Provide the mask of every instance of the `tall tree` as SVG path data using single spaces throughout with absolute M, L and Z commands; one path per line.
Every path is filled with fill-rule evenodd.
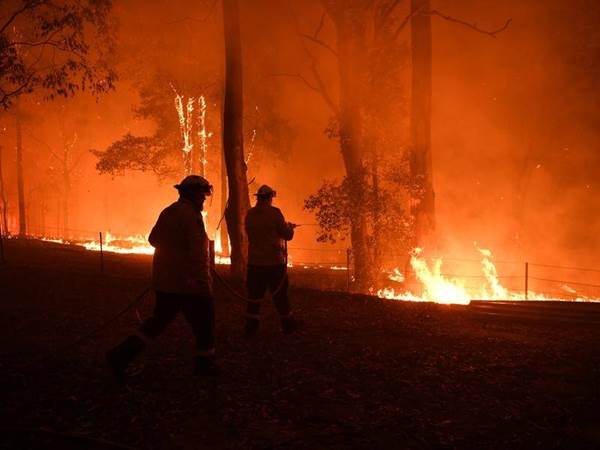
M 66 0 L 59 2 L 51 0 L 22 0 L 13 2 L 1 2 L 0 7 L 0 45 L 0 105 L 7 109 L 19 95 L 36 91 L 43 91 L 47 97 L 68 96 L 79 90 L 88 90 L 94 93 L 105 92 L 113 87 L 116 75 L 107 61 L 112 49 L 112 30 L 110 26 L 109 15 L 112 4 L 111 0 Z
M 349 228 L 353 250 L 356 287 L 360 291 L 375 285 L 376 268 L 380 262 L 383 248 L 381 237 L 388 233 L 407 241 L 399 245 L 395 241 L 396 252 L 412 248 L 434 225 L 434 201 L 431 156 L 431 16 L 435 15 L 479 32 L 493 36 L 507 28 L 511 20 L 498 30 L 486 31 L 476 25 L 431 9 L 429 0 L 412 0 L 408 3 L 397 0 L 319 0 L 336 28 L 337 46 L 330 45 L 318 36 L 324 27 L 323 17 L 313 34 L 299 33 L 302 38 L 336 58 L 339 80 L 339 100 L 335 101 L 325 85 L 318 69 L 318 60 L 309 53 L 311 79 L 301 74 L 281 74 L 295 77 L 320 94 L 335 116 L 327 131 L 330 136 L 339 138 L 346 174 L 345 180 L 338 185 L 326 181 L 317 194 L 308 197 L 305 208 L 316 211 L 322 232 L 318 240 L 330 240 L 341 230 Z M 402 59 L 404 47 L 396 42 L 402 31 L 411 24 L 412 50 L 412 90 L 410 110 L 410 142 L 408 154 L 382 163 L 383 148 L 393 141 L 396 149 L 402 145 L 398 135 L 377 118 L 385 111 L 391 112 L 390 103 L 402 103 L 400 75 L 394 64 Z M 410 11 L 403 14 L 403 3 L 410 5 Z M 409 203 L 412 211 L 407 211 Z
M 0 233 L 9 234 L 8 225 L 8 218 L 7 220 L 8 212 L 8 203 L 5 190 L 3 171 L 2 160 L 2 150 L 4 149 L 0 145 L 0 201 L 2 202 L 1 206 L 0 227 Z
M 410 130 L 411 134 L 410 155 L 410 164 L 411 180 L 416 194 L 413 198 L 412 207 L 412 213 L 414 222 L 413 247 L 420 247 L 435 228 L 435 212 L 431 144 L 431 107 L 432 85 L 432 45 L 430 0 L 411 0 L 411 45 L 412 65 Z
M 4 2 L 0 3 L 0 54 L 0 105 L 7 110 L 19 96 L 35 92 L 45 99 L 52 99 L 58 96 L 67 97 L 84 90 L 97 94 L 111 90 L 117 75 L 108 63 L 108 58 L 112 49 L 113 37 L 109 17 L 112 4 L 111 0 L 66 0 L 59 2 L 48 0 L 22 0 L 18 2 Z M 19 213 L 19 235 L 25 235 L 27 231 L 24 181 L 21 110 L 16 109 L 15 114 L 16 135 L 17 185 Z
M 17 182 L 18 203 L 19 221 L 19 235 L 24 237 L 27 233 L 26 212 L 26 204 L 24 183 L 23 158 L 22 133 L 22 121 L 21 112 L 18 107 L 15 110 L 16 148 L 16 160 Z
M 373 0 L 354 0 L 341 2 L 323 1 L 324 5 L 336 26 L 338 62 L 340 87 L 339 94 L 339 123 L 340 145 L 347 177 L 347 186 L 353 200 L 359 210 L 364 204 L 366 177 L 364 161 L 364 145 L 362 101 L 366 86 L 367 25 L 364 15 L 368 13 Z M 371 260 L 368 250 L 368 232 L 365 214 L 358 213 L 351 220 L 350 231 L 354 261 L 355 279 L 358 289 L 366 289 L 371 286 L 373 277 Z
M 231 244 L 231 273 L 234 278 L 240 280 L 244 278 L 247 264 L 247 240 L 244 228 L 244 219 L 249 207 L 249 199 L 246 164 L 244 159 L 243 138 L 243 96 L 242 55 L 239 16 L 239 7 L 238 0 L 222 0 L 223 12 L 225 51 L 225 84 L 223 114 L 223 149 L 227 171 L 228 189 L 229 195 L 225 216 Z
M 503 26 L 498 29 L 489 31 L 480 28 L 475 24 L 451 16 L 437 10 L 431 9 L 431 0 L 411 0 L 411 8 L 410 13 L 401 23 L 398 32 L 410 21 L 411 29 L 411 55 L 412 59 L 410 131 L 411 136 L 410 155 L 410 172 L 413 196 L 412 201 L 413 231 L 413 247 L 421 246 L 432 238 L 435 227 L 435 196 L 433 186 L 433 172 L 431 142 L 432 65 L 432 45 L 431 16 L 437 16 L 443 19 L 469 28 L 477 32 L 494 37 L 510 25 L 511 19 L 507 20 Z

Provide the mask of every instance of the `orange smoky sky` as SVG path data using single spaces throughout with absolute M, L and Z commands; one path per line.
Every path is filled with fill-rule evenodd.
M 472 251 L 474 241 L 500 255 L 524 259 L 579 261 L 583 264 L 599 265 L 598 174 L 600 170 L 598 80 L 600 39 L 594 25 L 600 17 L 600 8 L 585 9 L 586 1 L 492 0 L 432 0 L 432 8 L 492 30 L 512 18 L 510 27 L 493 39 L 461 25 L 433 16 L 432 146 L 437 222 L 441 252 L 460 253 Z M 96 99 L 84 95 L 48 103 L 34 97 L 22 100 L 27 114 L 24 124 L 25 177 L 31 230 L 44 229 L 45 234 L 61 234 L 64 225 L 57 179 L 57 159 L 52 156 L 76 132 L 79 161 L 73 175 L 69 226 L 73 235 L 109 230 L 118 234 L 147 234 L 161 209 L 177 196 L 172 186 L 179 176 L 161 180 L 152 174 L 130 171 L 118 176 L 100 175 L 95 168 L 97 159 L 88 149 L 103 150 L 126 133 L 150 135 L 158 124 L 135 115 L 145 85 L 153 78 L 172 83 L 185 95 L 211 95 L 222 85 L 223 43 L 219 4 L 211 1 L 157 1 L 127 0 L 114 3 L 117 46 L 114 61 L 121 76 L 115 91 Z M 319 1 L 287 2 L 261 0 L 242 3 L 241 15 L 246 99 L 247 128 L 256 117 L 278 116 L 286 125 L 285 143 L 265 141 L 253 145 L 251 128 L 246 130 L 246 149 L 255 152 L 248 164 L 251 191 L 266 182 L 278 191 L 276 202 L 290 221 L 315 224 L 315 217 L 303 210 L 303 201 L 327 179 L 340 179 L 344 172 L 338 143 L 325 134 L 332 113 L 319 94 L 305 85 L 298 75 L 306 72 L 310 62 L 303 52 L 298 30 L 308 32 L 318 25 L 322 12 Z M 207 176 L 217 189 L 209 210 L 209 228 L 213 230 L 220 217 L 220 102 L 217 93 L 208 101 L 210 161 Z M 14 121 L 7 112 L 2 119 L 3 163 L 12 224 L 16 219 L 16 187 L 14 171 Z M 313 48 L 323 77 L 335 97 L 338 87 L 336 60 L 325 48 Z M 316 227 L 300 227 L 294 246 L 308 248 L 328 247 L 315 242 Z M 388 127 L 405 130 L 408 117 L 400 113 L 385 118 Z M 320 37 L 335 47 L 334 29 L 326 18 Z M 253 91 L 270 100 L 260 105 L 253 103 Z M 406 142 L 398 141 L 398 153 L 406 149 Z M 408 77 L 410 56 L 406 56 L 406 73 Z M 319 258 L 307 253 L 302 258 Z M 409 32 L 399 39 L 409 40 Z

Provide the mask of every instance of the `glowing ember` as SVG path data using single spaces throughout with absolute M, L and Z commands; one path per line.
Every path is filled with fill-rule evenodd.
M 191 118 L 193 111 L 193 98 L 188 98 L 187 102 L 184 102 L 184 97 L 178 94 L 176 90 L 172 87 L 175 93 L 175 105 L 178 115 L 183 144 L 182 150 L 184 154 L 188 154 L 192 151 L 193 147 L 191 136 L 192 123 Z
M 250 161 L 253 155 L 254 146 L 255 142 L 256 134 L 256 129 L 253 129 L 252 132 L 249 148 L 247 155 L 245 159 L 245 162 L 247 165 Z
M 206 117 L 207 105 L 204 96 L 199 96 L 198 101 L 200 114 L 199 115 L 199 131 L 200 147 L 202 151 L 201 160 L 202 172 L 202 176 L 206 176 L 206 169 L 208 161 L 207 158 L 207 152 L 208 146 L 207 141 L 211 134 L 207 132 L 206 127 Z
M 186 98 L 178 93 L 175 88 L 171 84 L 171 87 L 175 95 L 174 100 L 175 108 L 177 112 L 182 141 L 182 148 L 185 171 L 188 175 L 191 174 L 195 166 L 192 158 L 199 158 L 202 176 L 206 176 L 208 160 L 207 161 L 208 141 L 212 134 L 207 131 L 206 124 L 207 104 L 204 96 Z M 199 157 L 193 155 L 195 140 L 201 153 Z M 194 114 L 196 101 L 197 103 L 197 130 L 194 126 Z

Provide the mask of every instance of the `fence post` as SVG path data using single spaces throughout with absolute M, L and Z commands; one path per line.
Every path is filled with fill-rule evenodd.
M 103 237 L 102 232 L 99 232 L 100 253 L 100 263 L 101 273 L 104 273 L 104 269 L 103 252 Z
M 347 281 L 347 290 L 349 293 L 350 289 L 350 284 L 351 280 L 350 275 L 350 267 L 351 253 L 351 249 L 349 248 L 347 248 L 346 253 Z
M 525 262 L 525 300 L 528 300 L 528 271 L 529 273 L 528 266 L 528 262 Z

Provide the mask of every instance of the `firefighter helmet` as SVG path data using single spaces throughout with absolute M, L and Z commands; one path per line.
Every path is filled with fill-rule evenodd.
M 276 191 L 271 188 L 270 186 L 266 185 L 262 185 L 257 191 L 254 195 L 260 198 L 265 198 L 263 199 L 272 198 L 276 196 Z
M 203 191 L 207 195 L 211 195 L 213 188 L 211 184 L 204 178 L 200 176 L 196 175 L 189 175 L 184 178 L 179 184 L 174 185 L 175 188 L 180 191 L 183 190 L 199 190 Z

